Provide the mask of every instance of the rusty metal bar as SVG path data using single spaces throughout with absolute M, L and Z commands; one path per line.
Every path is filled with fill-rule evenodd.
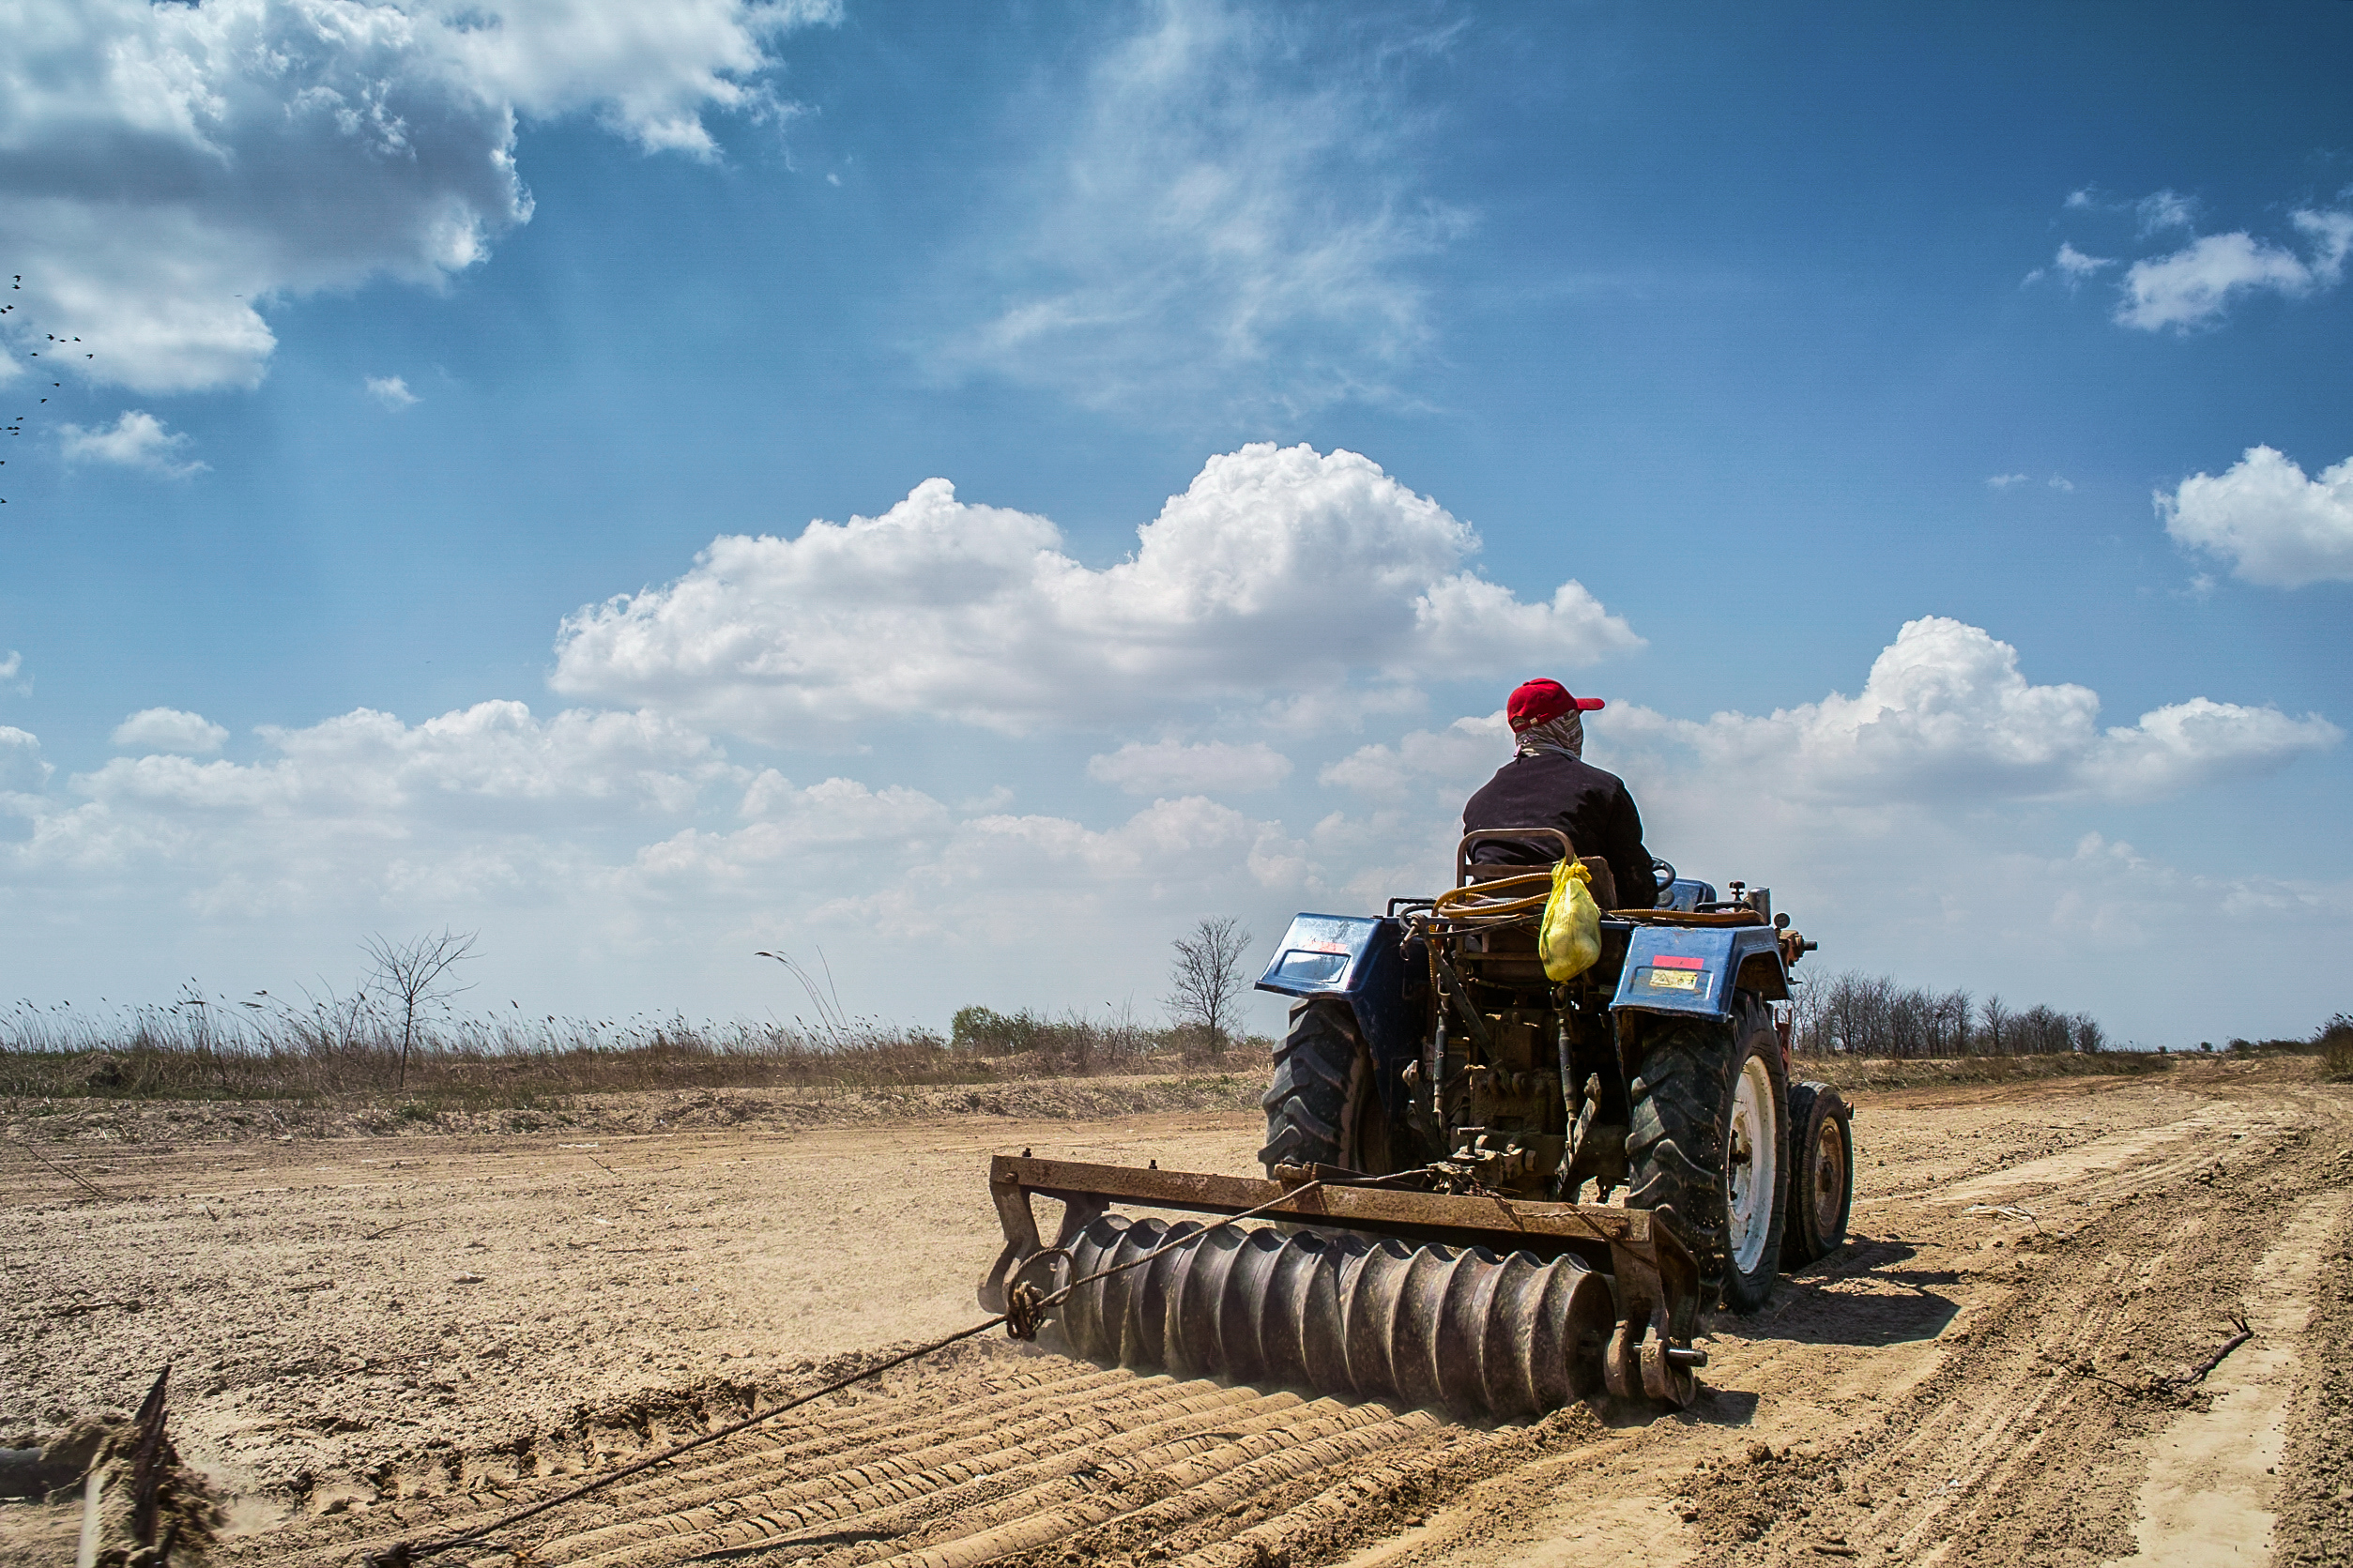
M 1280 1203 L 1286 1185 L 1269 1180 L 1001 1155 L 991 1160 L 990 1185 L 1002 1215 L 1005 1197 L 1019 1190 L 1055 1198 L 1082 1196 L 1189 1212 L 1232 1214 L 1276 1203 L 1268 1215 L 1418 1240 L 1542 1251 L 1620 1245 L 1652 1246 L 1666 1234 L 1649 1212 L 1598 1206 L 1333 1185 L 1321 1187 L 1291 1203 Z

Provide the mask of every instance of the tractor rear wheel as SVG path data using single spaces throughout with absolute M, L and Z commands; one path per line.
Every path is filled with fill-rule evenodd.
M 1799 1268 L 1832 1254 L 1844 1242 L 1851 1208 L 1854 1170 L 1851 1112 L 1837 1088 L 1826 1084 L 1801 1081 L 1789 1088 L 1790 1167 L 1783 1253 L 1783 1267 Z
M 1292 1005 L 1287 1035 L 1275 1053 L 1276 1072 L 1261 1103 L 1267 1117 L 1267 1136 L 1259 1158 L 1270 1177 L 1278 1165 L 1329 1165 L 1369 1174 L 1388 1174 L 1391 1168 L 1387 1119 L 1375 1086 L 1369 1054 L 1360 1040 L 1352 1014 L 1344 1003 L 1309 999 Z
M 1627 1148 L 1633 1173 L 1627 1206 L 1662 1212 L 1693 1252 L 1703 1274 L 1703 1294 L 1742 1313 L 1757 1310 L 1767 1299 L 1782 1258 L 1789 1092 L 1778 1037 L 1765 1008 L 1744 993 L 1731 1021 L 1686 1017 L 1657 1019 L 1631 1085 L 1631 1120 Z

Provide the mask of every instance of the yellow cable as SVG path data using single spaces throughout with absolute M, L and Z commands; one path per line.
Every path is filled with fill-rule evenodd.
M 1545 870 L 1468 885 L 1441 893 L 1434 902 L 1432 913 L 1439 918 L 1459 921 L 1487 923 L 1512 920 L 1541 910 L 1551 895 L 1552 872 Z M 1542 890 L 1520 896 L 1510 891 L 1533 885 Z

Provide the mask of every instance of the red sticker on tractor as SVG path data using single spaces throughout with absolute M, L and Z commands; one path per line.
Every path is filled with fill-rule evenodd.
M 1700 969 L 1705 966 L 1703 958 L 1673 955 L 1661 955 L 1651 959 L 1653 967 L 1659 967 L 1688 969 Z

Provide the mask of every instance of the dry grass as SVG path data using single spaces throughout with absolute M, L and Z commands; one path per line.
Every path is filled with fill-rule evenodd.
M 423 1117 L 447 1109 L 526 1108 L 578 1095 L 682 1088 L 870 1088 L 989 1084 L 1047 1077 L 1191 1070 L 1220 1065 L 1229 1054 L 1262 1059 L 1268 1042 L 1237 1042 L 1237 1051 L 1212 1058 L 1183 1031 L 1031 1017 L 1018 1040 L 955 1044 L 931 1032 L 853 1021 L 818 1027 L 742 1022 L 695 1024 L 683 1019 L 465 1018 L 443 1021 L 427 1032 L 403 1067 L 398 1030 L 378 1019 L 325 1007 L 230 1009 L 215 999 L 185 998 L 175 1007 L 141 1009 L 107 1019 L 24 1006 L 0 1019 L 0 1100 L 398 1101 L 398 1114 Z
M 2334 1081 L 2353 1081 L 2353 1020 L 2341 1013 L 2322 1030 L 2317 1043 L 2320 1046 L 2327 1076 Z
M 1927 1058 L 1887 1058 L 1800 1055 L 1792 1059 L 1791 1077 L 1827 1082 L 1842 1089 L 1915 1088 L 1950 1083 L 1971 1083 L 2080 1076 L 2140 1075 L 2168 1072 L 2179 1058 L 2145 1052 L 2101 1052 L 2060 1055 Z

